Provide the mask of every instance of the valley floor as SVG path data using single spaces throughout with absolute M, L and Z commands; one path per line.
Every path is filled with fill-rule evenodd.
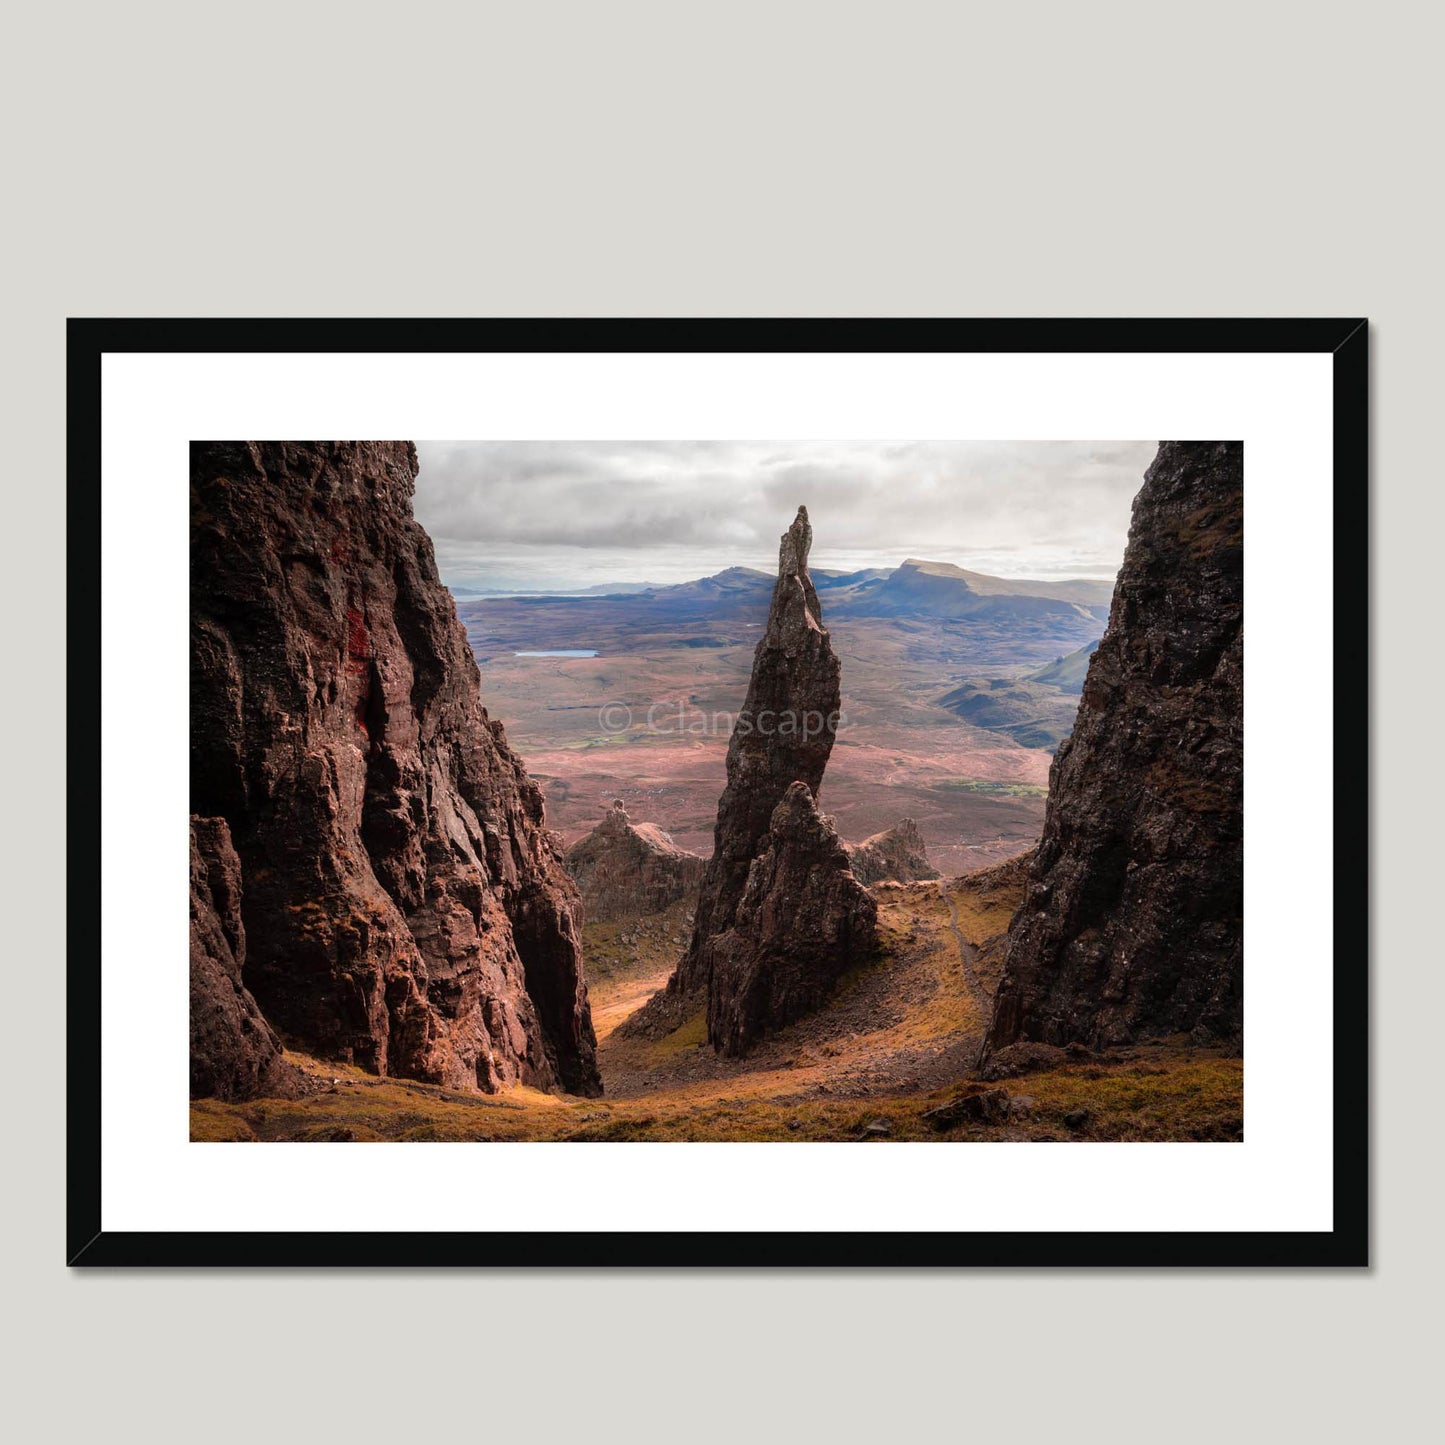
M 732 719 L 746 696 L 758 627 L 767 619 L 766 591 L 751 622 L 672 622 L 655 634 L 597 632 L 595 599 L 563 610 L 500 600 L 464 604 L 492 715 L 505 719 L 509 739 L 545 792 L 549 825 L 570 846 L 591 831 L 615 799 L 623 799 L 634 819 L 658 825 L 690 851 L 710 855 Z M 939 699 L 962 680 L 1024 669 L 1078 645 L 1072 635 L 989 643 L 956 624 L 932 620 L 843 618 L 830 625 L 843 668 L 845 725 L 839 731 L 819 800 L 846 840 L 856 842 L 912 816 L 924 835 L 932 864 L 949 876 L 1005 860 L 1033 843 L 1041 832 L 1051 754 L 1010 732 L 975 725 Z M 580 636 L 603 651 L 596 657 L 514 656 L 511 648 L 564 648 Z M 1006 695 L 981 682 L 996 711 Z M 1070 719 L 1078 698 L 1069 694 L 1062 704 Z
M 260 1099 L 236 1105 L 201 1099 L 191 1104 L 192 1140 L 670 1141 L 1025 1140 L 1231 1140 L 1243 1137 L 1243 1060 L 1217 1051 L 1190 1048 L 1183 1039 L 1096 1054 L 1078 1050 L 1043 1070 L 989 1084 L 970 1079 L 1002 959 L 1002 939 L 1022 888 L 1022 867 L 1007 865 L 947 882 L 885 885 L 877 891 L 883 952 L 879 962 L 845 979 L 830 1005 L 766 1041 L 744 1060 L 718 1058 L 707 1044 L 700 1014 L 660 1041 L 619 1037 L 616 1027 L 665 982 L 689 929 L 684 906 L 639 922 L 588 925 L 586 955 L 605 1097 L 591 1101 L 518 1088 L 499 1096 L 464 1095 L 421 1083 L 375 1076 L 292 1052 L 288 1057 L 316 1080 L 317 1092 L 296 1100 Z M 989 1100 L 925 1117 L 962 1096 L 988 1094 Z

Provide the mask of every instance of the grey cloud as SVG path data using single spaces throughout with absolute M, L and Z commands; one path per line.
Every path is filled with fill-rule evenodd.
M 777 538 L 799 502 L 810 506 L 817 565 L 890 565 L 910 554 L 1018 575 L 1110 575 L 1122 556 L 1131 503 L 1156 445 L 1152 442 L 957 442 L 888 440 L 876 442 L 421 442 L 416 512 L 435 540 L 444 575 L 473 586 L 504 575 L 506 587 L 588 585 L 597 581 L 684 580 L 731 565 L 772 566 Z

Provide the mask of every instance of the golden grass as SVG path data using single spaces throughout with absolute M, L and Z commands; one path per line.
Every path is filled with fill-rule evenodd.
M 689 902 L 679 902 L 663 913 L 634 921 L 585 923 L 583 931 L 583 944 L 589 983 L 589 993 L 594 1029 L 600 1043 L 665 984 L 682 952 L 691 930 Z
M 1167 1044 L 1130 1049 L 1090 1062 L 1019 1077 L 1002 1084 L 1014 1099 L 1031 1101 L 1027 1119 L 1015 1124 L 1026 1138 L 1132 1141 L 1234 1140 L 1243 1138 L 1243 1063 L 1240 1057 Z M 973 1126 L 946 1136 L 987 1137 L 993 1130 Z M 940 1091 L 934 1102 L 943 1103 L 959 1090 Z M 1090 1117 L 1069 1124 L 1068 1119 L 1082 1112 Z
M 707 1041 L 707 1026 L 705 1010 L 698 1010 L 675 1030 L 652 1045 L 652 1051 L 661 1058 L 689 1049 L 701 1048 Z
M 589 968 L 601 964 L 591 986 L 605 1078 L 628 1078 L 623 1094 L 592 1101 L 519 1088 L 494 1096 L 457 1093 L 426 1084 L 371 1076 L 360 1069 L 288 1051 L 289 1060 L 313 1078 L 318 1092 L 297 1100 L 261 1099 L 233 1105 L 205 1099 L 191 1104 L 191 1138 L 198 1142 L 277 1141 L 843 1141 L 863 1139 L 868 1123 L 885 1120 L 888 1141 L 1223 1140 L 1243 1137 L 1242 1060 L 1188 1047 L 1185 1040 L 1123 1050 L 1012 1079 L 1001 1085 L 1020 1106 L 1004 1125 L 967 1124 L 937 1133 L 922 1116 L 959 1093 L 985 1086 L 934 1065 L 931 1086 L 920 1082 L 929 1060 L 967 1060 L 981 1035 L 988 1000 L 965 974 L 950 917 L 969 944 L 995 946 L 1015 907 L 1023 879 L 980 875 L 946 883 L 918 883 L 879 890 L 880 959 L 845 976 L 828 1007 L 779 1036 L 763 1055 L 743 1061 L 719 1061 L 708 1048 L 702 1010 L 661 1040 L 618 1039 L 610 1030 L 667 977 L 686 926 L 681 909 L 647 925 L 587 924 Z
M 1003 1087 L 1029 1111 L 1004 1125 L 967 1124 L 938 1134 L 925 1122 L 924 1113 L 974 1086 L 962 1082 L 930 1093 L 872 1097 L 798 1097 L 798 1077 L 786 1070 L 722 1081 L 710 1080 L 624 1100 L 586 1100 L 554 1096 L 519 1088 L 497 1096 L 463 1095 L 389 1079 L 345 1084 L 305 1099 L 225 1104 L 211 1099 L 191 1103 L 192 1141 L 336 1141 L 342 1130 L 354 1141 L 794 1141 L 844 1141 L 858 1138 L 873 1119 L 888 1122 L 890 1140 L 978 1142 L 1040 1140 L 1228 1140 L 1242 1137 L 1242 1060 L 1214 1052 L 1154 1046 L 1095 1063 L 1072 1065 L 1010 1080 Z
M 663 913 L 625 922 L 586 922 L 582 931 L 589 978 L 603 979 L 617 973 L 649 971 L 660 965 L 673 963 L 680 955 L 692 928 L 687 919 L 690 909 L 686 903 L 679 902 Z
M 190 1138 L 192 1142 L 221 1142 L 254 1141 L 257 1137 L 245 1118 L 230 1111 L 237 1106 L 225 1105 L 216 1100 L 205 1099 L 192 1101 L 190 1119 Z

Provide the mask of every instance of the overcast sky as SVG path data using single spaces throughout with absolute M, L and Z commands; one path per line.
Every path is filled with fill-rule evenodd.
M 800 504 L 807 504 L 814 531 L 813 566 L 847 569 L 896 565 L 910 555 L 1012 577 L 1113 577 L 1123 556 L 1131 503 L 1155 449 L 1155 442 L 433 442 L 417 442 L 420 464 L 414 511 L 433 538 L 443 579 L 452 585 L 537 590 L 632 582 L 685 581 L 738 565 L 774 570 L 778 539 Z

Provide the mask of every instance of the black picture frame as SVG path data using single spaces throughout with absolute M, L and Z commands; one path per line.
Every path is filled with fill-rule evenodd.
M 1368 738 L 1369 704 L 1364 687 L 1337 687 L 1333 698 L 1334 734 L 1353 743 L 1334 759 L 1333 1228 L 1328 1232 L 575 1233 L 397 1232 L 116 1232 L 101 1228 L 101 754 L 95 702 L 101 706 L 101 363 L 103 354 L 125 352 L 794 352 L 1329 353 L 1333 380 L 1334 579 L 1358 598 L 1368 538 L 1368 327 L 1366 319 L 939 319 L 414 319 L 71 319 L 67 339 L 67 582 L 68 782 L 67 1262 L 78 1266 L 745 1267 L 1222 1267 L 1363 1267 L 1369 1264 L 1368 1004 L 1368 780 L 1357 761 Z M 1368 677 L 1368 618 L 1359 606 L 1335 609 L 1333 651 L 1337 676 Z

